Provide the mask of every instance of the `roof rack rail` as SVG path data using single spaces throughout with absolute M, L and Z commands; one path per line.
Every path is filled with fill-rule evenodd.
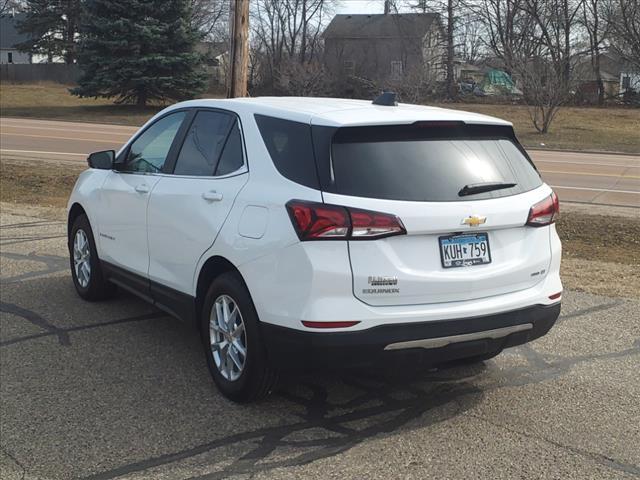
M 385 106 L 397 106 L 398 104 L 396 100 L 397 95 L 395 92 L 387 91 L 383 91 L 383 93 L 381 94 L 372 101 L 372 104 L 376 105 Z

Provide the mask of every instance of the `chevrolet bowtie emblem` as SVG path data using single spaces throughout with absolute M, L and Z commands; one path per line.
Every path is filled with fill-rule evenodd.
M 462 220 L 461 224 L 464 225 L 468 225 L 471 227 L 475 227 L 485 223 L 486 221 L 486 217 L 484 216 L 472 215 Z

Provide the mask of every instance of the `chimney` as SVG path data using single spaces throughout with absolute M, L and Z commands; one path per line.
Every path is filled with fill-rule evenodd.
M 390 13 L 390 1 L 392 0 L 385 0 L 384 3 L 384 14 L 387 15 Z

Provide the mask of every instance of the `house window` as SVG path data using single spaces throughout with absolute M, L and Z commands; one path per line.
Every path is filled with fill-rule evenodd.
M 622 89 L 627 90 L 630 88 L 631 78 L 630 76 L 625 76 L 623 77 L 622 78 Z
M 13 54 L 12 52 L 8 52 L 8 63 L 13 63 Z
M 343 69 L 345 74 L 348 75 L 354 75 L 355 73 L 355 61 L 345 60 L 343 63 Z
M 392 61 L 391 64 L 391 78 L 396 80 L 401 78 L 403 73 L 403 63 L 400 61 Z

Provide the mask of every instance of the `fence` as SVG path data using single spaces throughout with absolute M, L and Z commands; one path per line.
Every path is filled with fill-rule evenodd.
M 75 84 L 80 74 L 80 68 L 76 65 L 70 65 L 55 63 L 45 63 L 41 64 L 0 64 L 0 81 L 10 83 L 23 83 L 46 82 L 51 82 L 63 84 Z

